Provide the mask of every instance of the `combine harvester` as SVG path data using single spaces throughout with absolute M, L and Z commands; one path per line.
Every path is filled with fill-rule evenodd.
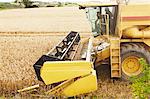
M 87 4 L 83 4 L 79 7 L 82 9 L 86 9 L 90 21 L 93 29 L 94 34 L 96 32 L 97 34 L 95 38 L 92 37 L 88 39 L 88 41 L 81 40 L 79 33 L 72 31 L 48 53 L 40 58 L 34 65 L 34 67 L 38 80 L 43 81 L 47 85 L 53 85 L 54 87 L 45 94 L 60 96 L 74 96 L 82 94 L 91 92 L 97 90 L 97 81 L 96 72 L 94 69 L 95 66 L 99 66 L 104 61 L 109 60 L 110 65 L 111 69 L 111 78 L 121 78 L 126 80 L 130 77 L 134 75 L 135 76 L 141 75 L 142 71 L 142 67 L 139 62 L 139 58 L 144 58 L 149 64 L 150 62 L 150 9 L 150 4 L 127 4 L 129 5 L 121 4 L 101 4 L 89 3 Z M 98 24 L 95 22 L 99 22 L 98 28 L 92 24 Z M 37 87 L 31 87 L 26 89 L 28 90 Z M 19 92 L 27 90 L 25 89 L 19 90 Z M 94 30 L 95 29 L 100 30 L 98 31 Z

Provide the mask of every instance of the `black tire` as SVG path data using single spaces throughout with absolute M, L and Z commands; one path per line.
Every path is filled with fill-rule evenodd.
M 121 47 L 121 64 L 127 57 L 131 56 L 135 56 L 136 57 L 145 59 L 148 64 L 150 64 L 150 52 L 145 48 L 144 47 L 142 44 L 138 43 L 129 43 L 125 44 L 122 44 Z M 122 69 L 122 79 L 125 80 L 129 80 L 130 76 L 129 76 L 125 73 L 124 73 Z M 139 74 L 135 76 L 139 76 L 142 75 L 142 71 L 140 74 Z

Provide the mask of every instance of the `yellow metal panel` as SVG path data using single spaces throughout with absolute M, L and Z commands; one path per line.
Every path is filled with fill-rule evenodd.
M 121 39 L 121 42 L 143 42 L 147 45 L 150 46 L 150 39 Z
M 91 62 L 81 61 L 56 61 L 54 62 L 45 62 L 42 68 L 41 69 L 41 76 L 46 85 L 62 81 L 69 79 L 70 79 L 81 76 L 85 75 L 90 74 L 90 73 L 92 69 L 92 64 Z
M 97 90 L 97 81 L 96 72 L 94 69 L 91 74 L 80 79 L 79 79 L 72 84 L 68 86 L 68 87 L 64 89 L 63 94 L 63 95 L 68 96 L 73 96 L 85 93 L 87 93 Z
M 122 5 L 122 10 L 121 15 L 124 16 L 149 16 L 150 14 L 150 10 L 149 12 L 150 6 L 150 4 L 129 4 L 127 5 Z
M 150 25 L 150 20 L 141 20 L 143 21 L 139 20 L 133 20 L 131 21 L 122 21 L 121 28 L 123 30 L 130 27 L 137 25 Z
M 150 39 L 144 39 L 143 41 L 146 45 L 150 46 Z
M 96 63 L 97 63 L 109 57 L 110 55 L 110 48 L 108 46 L 108 48 L 101 50 L 103 51 L 98 51 L 97 54 L 96 58 L 97 56 Z
M 150 7 L 150 4 L 129 4 L 127 5 L 122 5 L 121 8 L 121 14 L 122 22 L 121 26 L 122 30 L 126 28 L 130 27 L 134 25 L 150 25 L 150 9 L 149 11 Z

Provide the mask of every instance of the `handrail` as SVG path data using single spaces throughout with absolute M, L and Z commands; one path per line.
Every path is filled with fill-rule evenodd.
M 100 15 L 100 25 L 101 33 L 104 34 L 107 34 L 105 35 L 109 36 L 110 29 L 109 28 L 109 15 L 107 14 L 104 14 Z M 104 33 L 103 32 L 103 26 L 105 26 L 105 30 Z

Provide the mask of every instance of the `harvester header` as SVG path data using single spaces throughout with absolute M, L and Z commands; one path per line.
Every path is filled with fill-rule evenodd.
M 93 66 L 93 62 L 92 64 L 90 57 L 91 57 L 90 51 L 92 50 L 88 50 L 89 56 L 87 53 L 86 60 L 76 60 L 75 62 L 74 58 L 79 47 L 80 43 L 80 36 L 78 32 L 70 31 L 67 36 L 61 41 L 49 52 L 45 55 L 44 55 L 35 63 L 33 67 L 34 67 L 38 80 L 43 81 L 46 85 L 50 85 L 51 84 L 55 86 L 57 86 L 45 93 L 47 94 L 59 96 L 74 96 L 80 94 L 87 93 L 93 91 L 97 89 L 97 80 L 96 73 Z M 91 85 L 89 87 L 89 84 L 87 83 L 88 81 Z

